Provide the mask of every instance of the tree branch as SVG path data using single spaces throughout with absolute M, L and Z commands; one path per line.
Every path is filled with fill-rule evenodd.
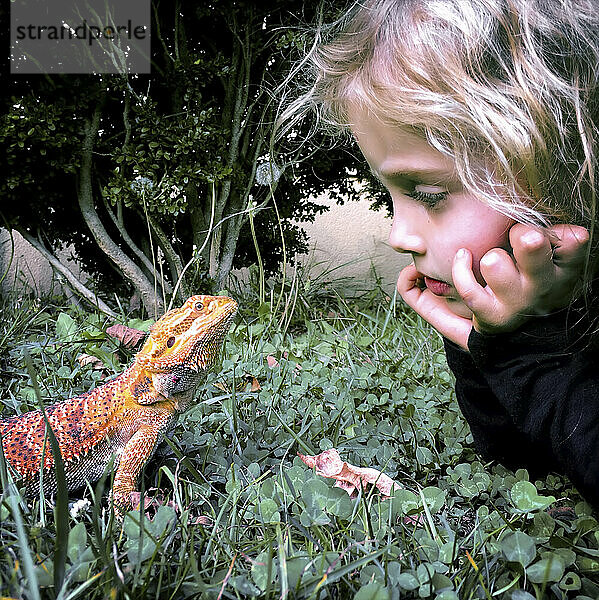
M 15 228 L 26 241 L 33 247 L 49 262 L 53 269 L 62 275 L 67 281 L 72 289 L 91 304 L 102 312 L 114 318 L 118 318 L 118 315 L 111 309 L 87 287 L 81 283 L 69 268 L 58 260 L 43 244 L 40 240 L 34 237 L 23 228 Z
M 160 41 L 164 51 L 164 56 L 168 57 L 174 63 L 174 59 L 170 53 L 167 46 L 161 33 L 160 25 L 160 21 L 157 9 L 157 4 L 154 2 L 152 2 L 152 6 L 154 13 L 154 21 L 156 28 L 156 33 L 157 37 Z M 153 61 L 153 68 L 157 66 Z
M 124 225 L 122 218 L 122 211 L 118 218 L 116 214 L 115 215 L 104 197 L 102 197 L 105 208 L 110 218 L 119 232 L 124 241 L 131 250 L 140 260 L 145 268 L 156 277 L 155 267 L 146 255 L 134 242 L 129 235 Z M 161 283 L 166 293 L 172 293 L 172 287 L 169 282 L 163 279 Z
M 96 104 L 91 120 L 86 118 L 85 127 L 85 132 L 81 157 L 80 182 L 78 197 L 79 206 L 83 217 L 100 249 L 114 262 L 124 275 L 134 286 L 139 292 L 143 303 L 147 311 L 157 317 L 163 311 L 164 307 L 158 296 L 155 286 L 157 280 L 153 285 L 140 268 L 127 256 L 122 251 L 109 235 L 100 219 L 94 206 L 92 180 L 92 158 L 95 141 L 99 127 L 101 108 L 100 104 Z
M 130 109 L 130 86 L 127 80 L 127 84 L 125 88 L 125 98 L 123 112 L 123 122 L 125 129 L 125 136 L 123 144 L 121 149 L 125 150 L 129 143 L 131 136 L 131 125 L 129 117 Z
M 236 251 L 239 234 L 243 223 L 243 220 L 240 216 L 229 220 L 227 235 L 224 241 L 221 253 L 221 257 L 215 279 L 219 288 L 222 288 L 232 268 L 234 256 Z
M 167 236 L 156 220 L 152 217 L 148 215 L 148 219 L 168 263 L 172 279 L 176 283 L 183 274 L 183 265 L 181 260 Z M 182 290 L 178 292 L 184 296 L 192 295 L 183 280 L 180 285 Z M 168 292 L 172 294 L 172 289 Z M 181 297 L 181 301 L 186 298 Z
M 227 106 L 232 106 L 231 124 L 232 124 L 227 165 L 232 170 L 239 156 L 239 151 L 243 130 L 242 122 L 247 108 L 251 70 L 249 35 L 250 27 L 246 27 L 243 40 L 238 36 L 236 19 L 233 17 L 232 27 L 233 39 L 237 41 L 234 63 L 237 67 L 237 77 L 225 87 L 227 98 Z M 226 235 L 222 235 L 224 228 L 220 227 L 214 232 L 211 244 L 209 274 L 219 280 L 222 280 L 222 270 L 220 266 L 223 248 L 223 238 L 225 242 L 229 236 L 229 229 L 233 227 L 232 235 L 238 235 L 240 227 L 235 226 L 231 223 L 227 223 Z M 215 222 L 221 222 L 231 195 L 232 179 L 230 175 L 223 183 L 216 203 Z M 231 96 L 234 92 L 235 96 L 234 102 Z M 248 127 L 247 120 L 245 126 Z

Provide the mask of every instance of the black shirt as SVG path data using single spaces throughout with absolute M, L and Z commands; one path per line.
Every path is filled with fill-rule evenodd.
M 456 392 L 459 405 L 471 428 L 477 449 L 485 458 L 496 460 L 511 468 L 527 468 L 534 477 L 553 470 L 568 475 L 584 497 L 592 504 L 599 508 L 599 348 L 588 311 L 581 307 L 564 309 L 551 315 L 532 318 L 517 332 L 492 335 L 480 334 L 473 329 L 468 340 L 469 354 L 449 340 L 444 340 L 448 363 L 456 378 Z

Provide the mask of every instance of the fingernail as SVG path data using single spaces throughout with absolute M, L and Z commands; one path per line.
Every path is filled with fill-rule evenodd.
M 543 241 L 543 236 L 540 232 L 536 231 L 530 231 L 523 235 L 521 239 L 525 244 L 533 246 L 540 245 Z
M 489 266 L 493 265 L 496 261 L 498 256 L 494 253 L 488 253 L 490 254 L 486 254 L 482 257 L 480 262 L 485 266 Z
M 458 250 L 456 254 L 456 258 L 461 260 L 465 258 L 467 253 L 466 254 L 466 249 L 462 248 Z

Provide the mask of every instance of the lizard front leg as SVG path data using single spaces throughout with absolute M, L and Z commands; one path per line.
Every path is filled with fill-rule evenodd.
M 121 454 L 113 485 L 113 500 L 117 516 L 123 516 L 126 511 L 132 509 L 131 493 L 136 491 L 137 483 L 142 468 L 152 455 L 157 444 L 160 426 L 144 424 L 135 433 L 126 444 Z

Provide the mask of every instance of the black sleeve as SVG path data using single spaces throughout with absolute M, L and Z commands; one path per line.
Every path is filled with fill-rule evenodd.
M 597 345 L 583 328 L 581 321 L 569 322 L 577 316 L 565 310 L 558 314 L 533 319 L 522 329 L 513 334 L 483 335 L 472 330 L 468 343 L 472 361 L 519 432 L 537 449 L 545 448 L 548 467 L 567 474 L 582 494 L 594 505 L 599 506 L 599 354 Z
M 546 474 L 552 467 L 545 462 L 547 454 L 539 447 L 531 442 L 515 425 L 507 411 L 502 405 L 475 364 L 470 353 L 462 349 L 451 341 L 444 339 L 445 350 L 448 364 L 456 379 L 455 387 L 458 404 L 471 429 L 476 450 L 487 460 L 495 460 L 511 469 L 527 468 L 532 477 Z

